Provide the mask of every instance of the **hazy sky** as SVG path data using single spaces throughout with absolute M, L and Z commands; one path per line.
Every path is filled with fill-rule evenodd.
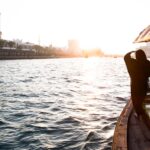
M 25 42 L 32 42 L 37 44 L 40 38 L 41 45 L 47 45 L 47 46 L 51 44 L 55 46 L 67 46 L 68 39 L 75 39 L 79 40 L 81 48 L 87 48 L 98 47 L 108 53 L 123 53 L 127 51 L 129 46 L 139 33 L 142 29 L 149 25 L 150 21 L 150 0 L 0 0 L 1 24 L 1 30 L 3 34 L 3 38 L 9 40 L 17 39 L 21 39 Z

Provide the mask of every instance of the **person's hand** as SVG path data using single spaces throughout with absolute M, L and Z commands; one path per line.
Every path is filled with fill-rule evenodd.
M 135 51 L 131 51 L 126 54 L 131 55 L 133 53 L 135 53 Z
M 132 51 L 129 53 L 135 53 L 137 51 Z

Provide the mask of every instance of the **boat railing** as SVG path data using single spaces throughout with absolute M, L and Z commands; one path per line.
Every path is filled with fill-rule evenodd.
M 119 117 L 115 128 L 113 140 L 112 150 L 127 150 L 127 136 L 128 120 L 130 116 L 133 106 L 132 105 L 132 101 L 130 100 L 129 99 L 126 105 L 121 113 L 120 117 Z

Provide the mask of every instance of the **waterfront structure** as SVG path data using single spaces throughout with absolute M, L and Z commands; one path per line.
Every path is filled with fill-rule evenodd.
M 25 42 L 27 43 L 22 43 L 22 50 L 27 51 L 32 51 L 33 49 L 34 44 L 29 42 Z

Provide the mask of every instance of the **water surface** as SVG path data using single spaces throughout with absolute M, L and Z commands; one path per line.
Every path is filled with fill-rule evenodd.
M 123 58 L 74 58 L 72 59 L 50 59 L 28 60 L 1 60 L 0 63 L 0 148 L 5 150 L 9 149 L 22 150 L 30 149 L 45 150 L 49 149 L 54 150 L 111 150 L 113 133 L 117 119 L 126 103 L 129 98 L 129 78 L 124 63 Z

